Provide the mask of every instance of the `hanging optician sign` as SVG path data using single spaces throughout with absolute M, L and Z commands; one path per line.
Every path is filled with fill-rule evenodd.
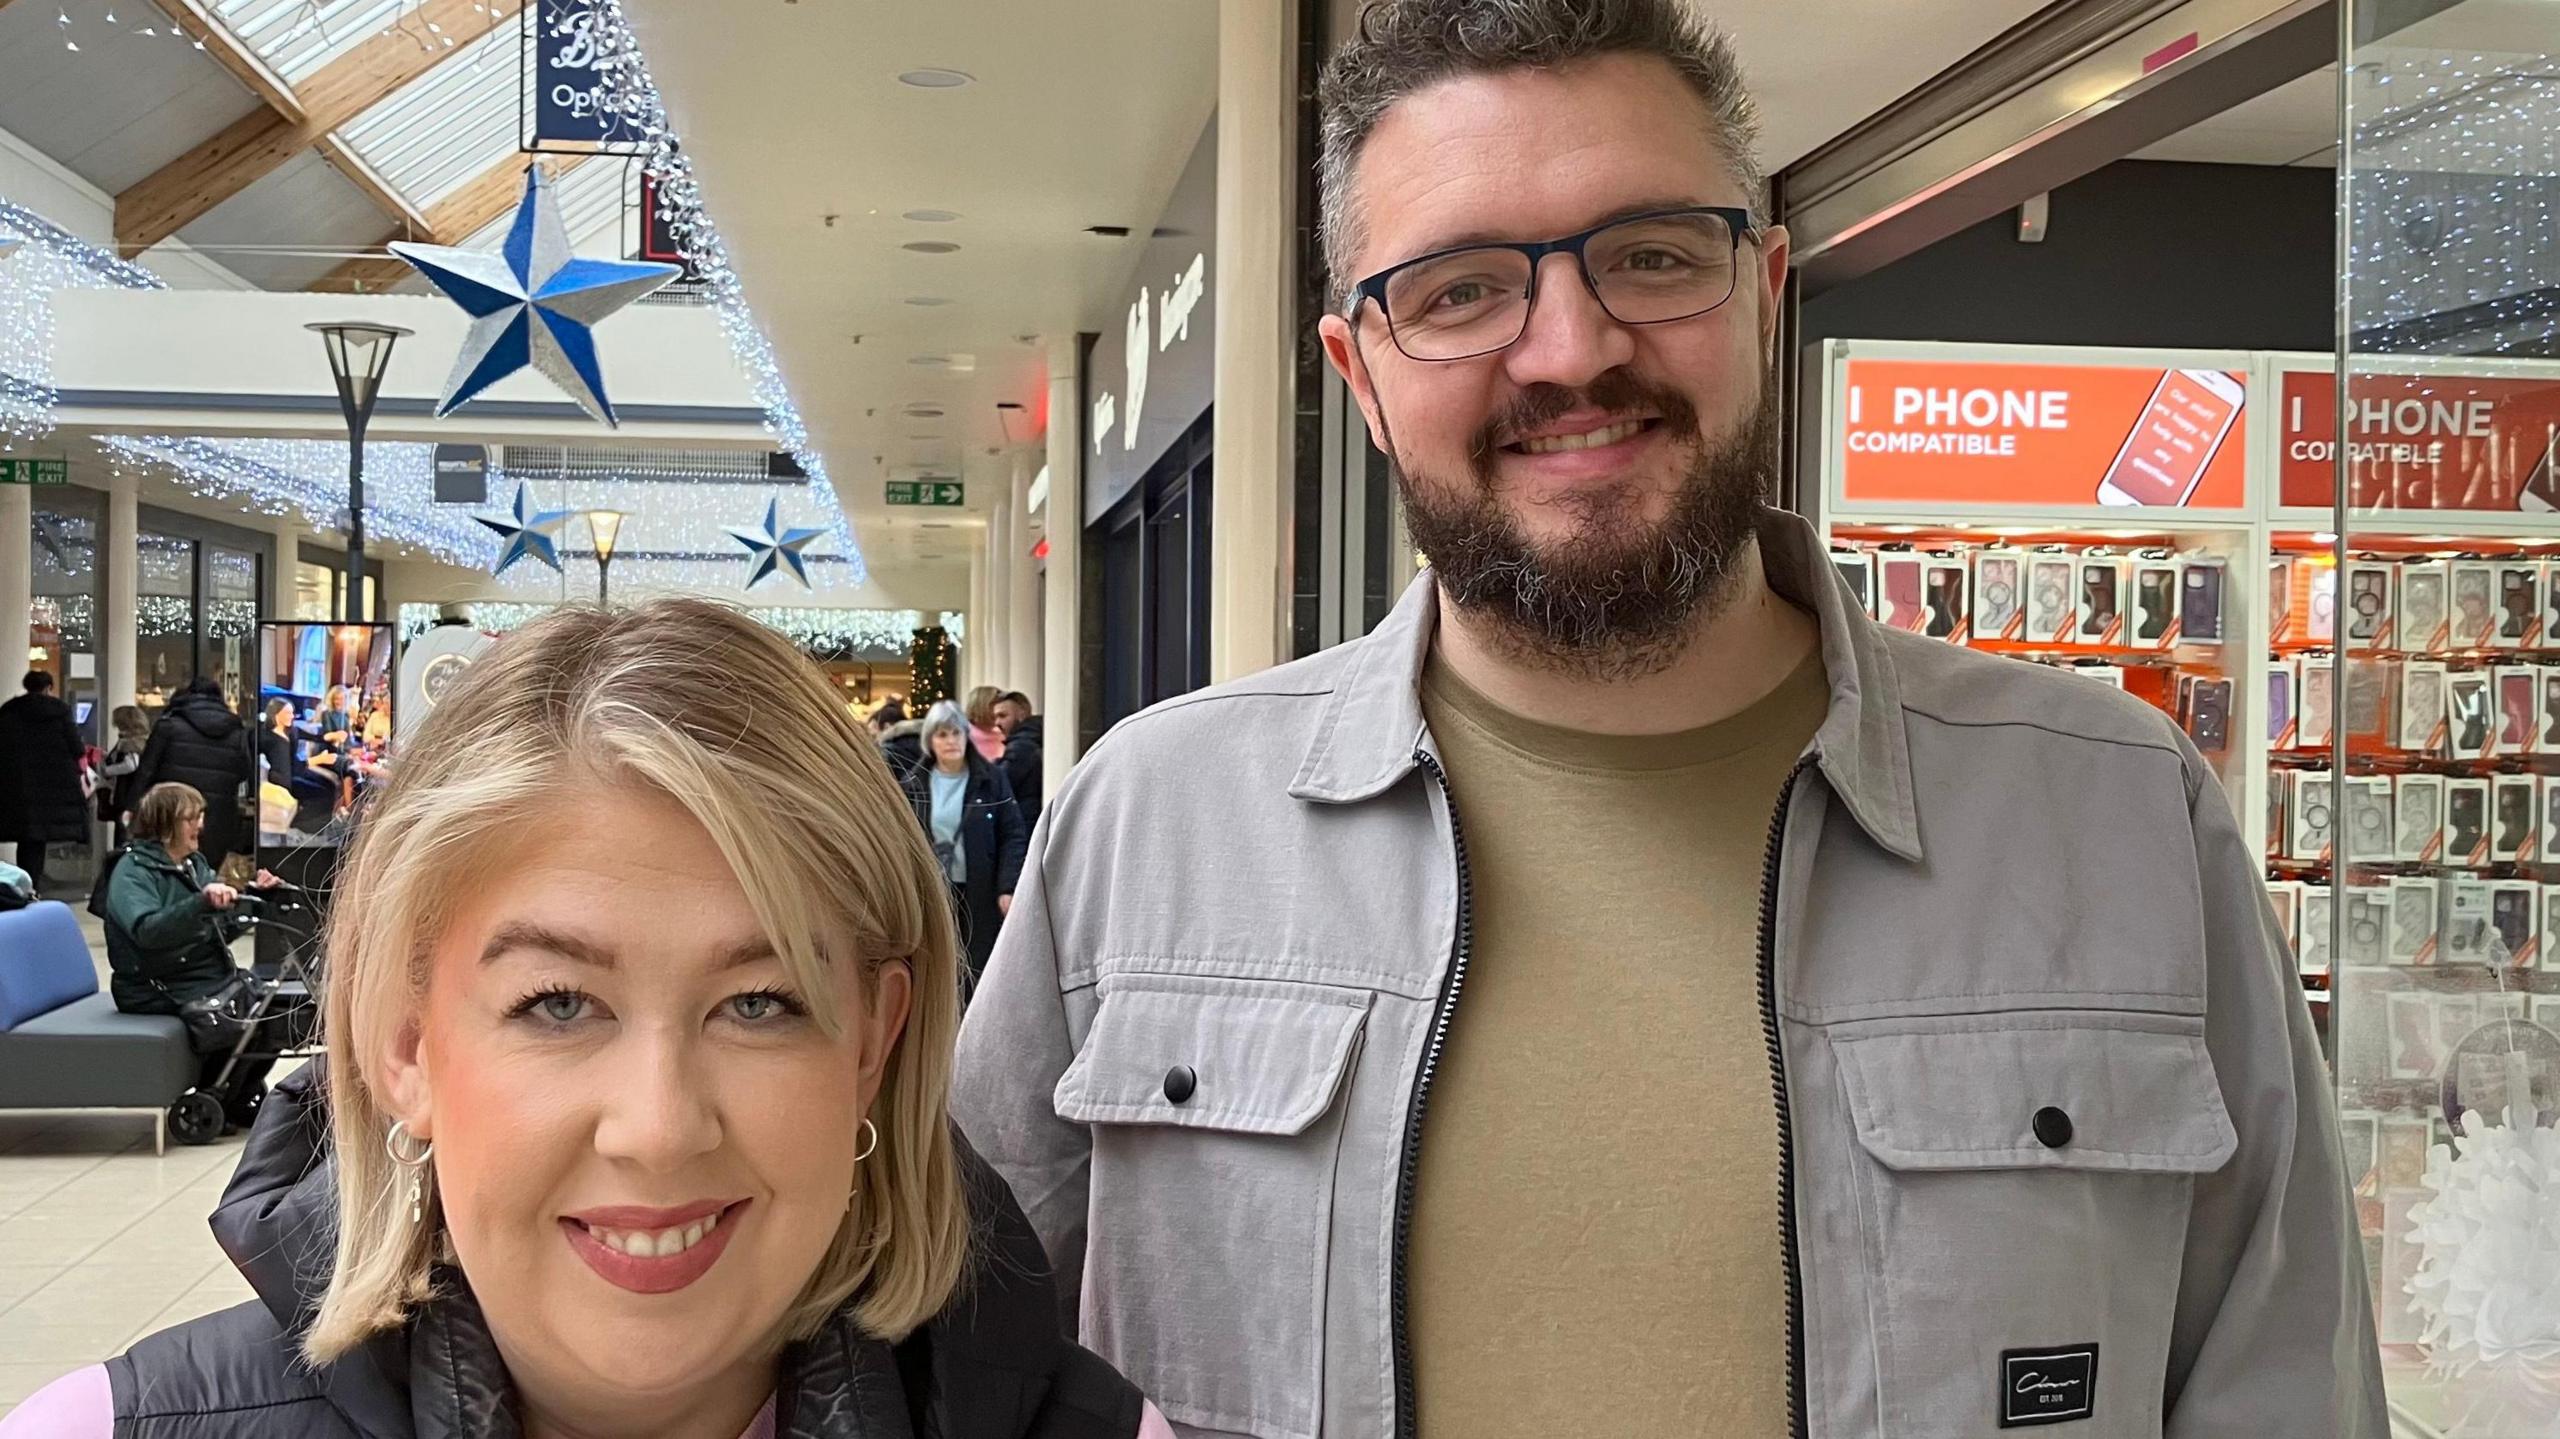
M 596 34 L 605 0 L 538 0 L 525 11 L 520 54 L 520 137 L 522 149 L 534 151 L 641 153 L 646 139 L 626 117 L 607 106 L 605 79 L 597 67 L 598 53 Z
M 2401 510 L 2548 514 L 2560 511 L 2560 383 L 2549 379 L 2359 372 L 2351 377 L 2347 415 L 2352 509 Z M 2338 415 L 2333 370 L 2285 371 L 2278 390 L 2281 422 L 2280 501 L 2285 507 L 2327 510 L 2332 506 Z
M 2245 380 L 2239 371 L 2095 365 L 2039 365 L 1926 360 L 1853 359 L 1847 363 L 1838 413 L 1842 499 L 1855 504 L 1975 504 L 2236 509 L 2244 505 Z

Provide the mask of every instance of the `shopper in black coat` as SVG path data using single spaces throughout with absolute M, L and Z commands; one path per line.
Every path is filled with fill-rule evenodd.
M 187 784 L 204 797 L 207 809 L 201 848 L 216 868 L 230 854 L 249 852 L 255 836 L 244 822 L 239 797 L 254 771 L 248 725 L 226 705 L 217 682 L 200 678 L 189 685 L 163 712 L 147 743 L 141 767 L 132 778 L 130 792 L 138 796 L 167 781 Z
M 28 872 L 38 894 L 42 893 L 47 843 L 78 843 L 87 837 L 90 820 L 81 778 L 81 759 L 87 749 L 69 706 L 52 693 L 53 677 L 45 671 L 31 671 L 24 677 L 24 693 L 0 705 L 0 838 L 16 842 L 18 866 Z
M 962 873 L 951 886 L 967 949 L 965 991 L 972 993 L 991 953 L 1024 865 L 1029 832 L 1003 771 L 980 756 L 970 743 L 965 718 L 957 704 L 937 705 L 925 720 L 921 740 L 924 761 L 899 779 L 929 839 L 938 839 L 934 791 L 937 774 L 948 780 L 965 776 L 958 820 L 957 852 Z M 956 753 L 949 741 L 954 733 L 959 737 Z

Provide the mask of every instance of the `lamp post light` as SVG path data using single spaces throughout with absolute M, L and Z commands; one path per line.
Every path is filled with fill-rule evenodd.
M 584 511 L 583 516 L 590 530 L 599 569 L 599 608 L 609 608 L 609 568 L 618 540 L 619 532 L 627 515 L 622 511 L 600 508 Z
M 397 339 L 414 333 L 408 329 L 369 322 L 310 323 L 305 328 L 321 334 L 350 439 L 348 561 L 340 618 L 350 621 L 364 621 L 364 528 L 363 449 L 365 432 Z

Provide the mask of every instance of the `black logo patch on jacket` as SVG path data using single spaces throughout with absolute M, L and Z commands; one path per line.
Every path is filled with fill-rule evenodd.
M 2046 1349 L 2006 1351 L 2001 1355 L 1999 1425 L 2003 1428 L 2043 1425 L 2093 1418 L 2098 1346 L 2093 1343 Z

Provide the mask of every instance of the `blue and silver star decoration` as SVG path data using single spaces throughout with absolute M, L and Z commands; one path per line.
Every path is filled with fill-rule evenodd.
M 491 574 L 502 575 L 517 561 L 531 558 L 557 571 L 562 569 L 557 550 L 558 529 L 571 516 L 569 511 L 534 511 L 530 509 L 528 487 L 520 482 L 514 499 L 511 518 L 472 517 L 498 534 L 504 542 Z
M 752 564 L 746 587 L 750 588 L 785 566 L 805 589 L 812 587 L 803 552 L 808 545 L 823 536 L 824 530 L 813 528 L 780 528 L 778 516 L 778 497 L 769 501 L 761 530 L 737 526 L 727 527 L 727 532 L 745 546 Z
M 671 282 L 682 270 L 676 265 L 573 257 L 550 178 L 537 164 L 528 168 L 525 193 L 498 254 L 396 241 L 388 247 L 475 319 L 451 374 L 437 415 L 442 418 L 504 377 L 529 366 L 553 381 L 590 415 L 610 425 L 619 424 L 605 388 L 591 327 L 621 308 Z

